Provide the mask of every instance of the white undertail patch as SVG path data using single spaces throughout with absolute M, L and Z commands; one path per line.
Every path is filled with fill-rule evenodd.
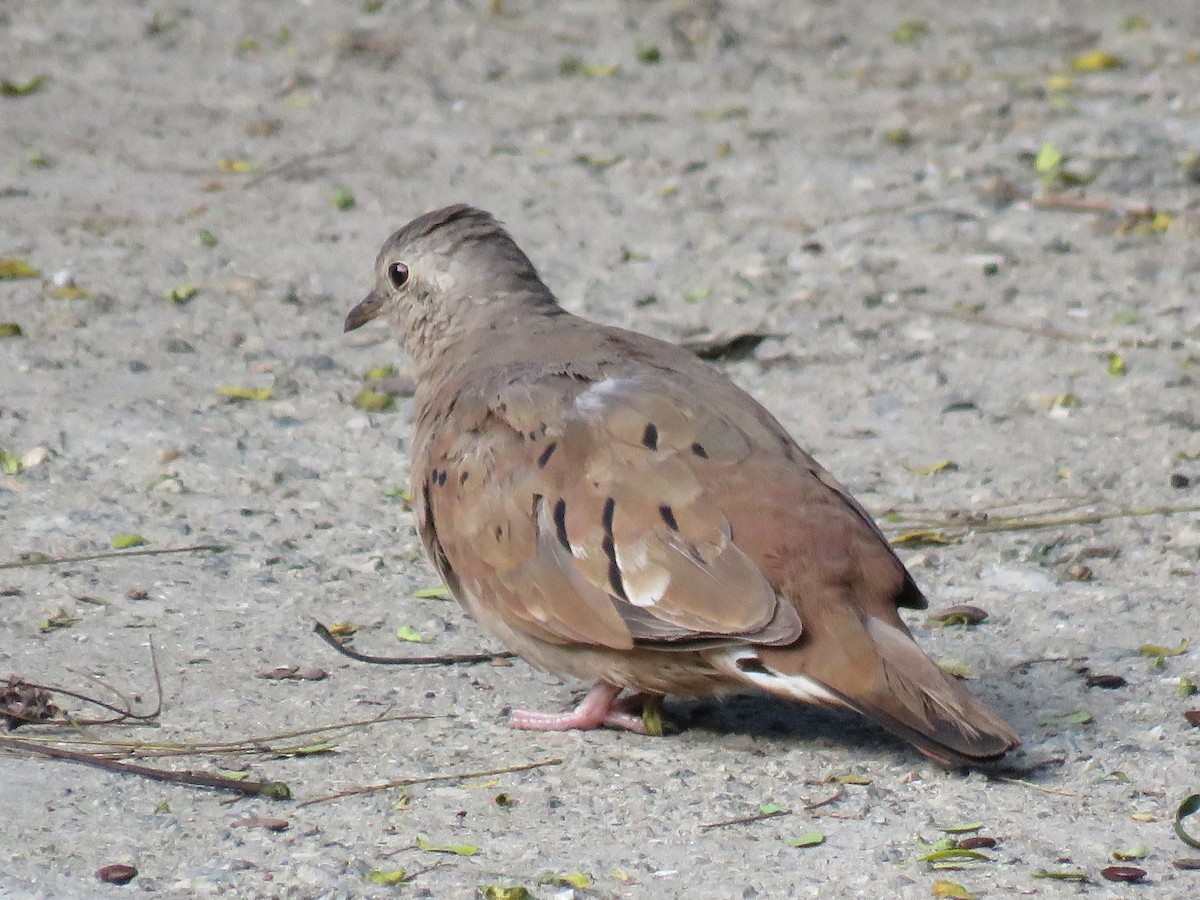
M 845 702 L 819 682 L 802 675 L 789 675 L 773 671 L 761 661 L 756 651 L 749 648 L 738 648 L 716 655 L 714 660 L 730 673 L 770 693 L 787 696 L 800 702 L 825 705 L 846 706 Z

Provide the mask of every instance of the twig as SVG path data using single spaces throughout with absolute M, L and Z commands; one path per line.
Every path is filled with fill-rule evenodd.
M 160 716 L 163 703 L 163 692 L 160 672 L 153 643 L 149 647 L 156 692 L 156 706 L 152 711 L 144 713 L 134 713 L 130 700 L 108 684 L 98 683 L 118 696 L 123 705 L 117 706 L 88 695 L 65 688 L 32 682 L 17 678 L 11 684 L 45 691 L 85 702 L 117 714 L 115 718 L 101 719 L 80 719 L 75 717 L 26 719 L 26 724 L 51 725 L 90 726 L 152 721 Z M 4 714 L 13 718 L 22 718 L 17 710 L 6 710 Z
M 162 782 L 187 785 L 231 792 L 245 796 L 265 796 L 271 799 L 289 799 L 291 795 L 287 784 L 280 782 L 252 782 L 240 781 L 223 776 L 200 772 L 164 770 L 138 764 L 116 761 L 92 754 L 74 751 L 26 740 L 0 735 L 0 749 L 17 750 L 45 757 L 74 762 L 120 774 L 135 775 Z
M 303 748 L 274 746 L 276 742 L 333 731 L 344 730 L 391 722 L 442 718 L 446 717 L 422 714 L 390 716 L 384 713 L 372 718 L 305 729 L 268 736 L 248 738 L 236 741 L 187 744 L 180 742 L 145 742 L 55 738 L 54 743 L 60 745 L 86 746 L 107 748 L 103 755 L 108 758 L 130 757 L 141 758 L 168 756 L 241 754 L 246 753 L 281 754 L 291 753 Z
M 44 554 L 36 554 L 29 558 L 0 564 L 0 570 L 17 568 L 59 564 L 140 556 L 147 556 L 195 552 L 224 552 L 230 548 L 226 545 L 210 544 L 200 544 L 188 546 L 171 548 L 144 548 L 104 552 L 65 557 L 50 557 Z
M 939 524 L 950 526 L 942 532 L 942 536 L 948 538 L 959 538 L 971 532 L 982 533 L 991 533 L 1042 529 L 1074 525 L 1088 525 L 1121 518 L 1133 518 L 1196 512 L 1200 512 L 1200 503 L 1193 504 L 1152 506 L 1120 509 L 1111 511 L 1063 515 L 993 518 L 962 525 L 957 521 L 945 517 L 937 523 L 929 521 L 919 523 L 923 528 Z M 886 530 L 909 530 L 914 523 L 885 521 L 881 526 Z
M 463 773 L 399 779 L 379 784 L 355 787 L 304 801 L 297 806 L 304 807 L 348 797 L 418 784 L 481 778 L 526 771 L 544 767 L 562 765 L 564 760 L 557 758 L 547 760 L 487 770 Z
M 1042 786 L 1026 780 L 1006 776 L 996 775 L 990 775 L 989 780 L 1012 784 L 1026 787 L 1043 792 L 1062 796 L 1075 797 L 1081 796 L 1078 792 L 1071 791 L 1063 789 Z
M 1053 193 L 1035 196 L 1029 202 L 1034 209 L 1044 210 L 1103 214 L 1121 212 L 1127 214 L 1146 215 L 1154 209 L 1148 204 L 1127 204 L 1122 207 L 1115 200 L 1091 200 L 1075 195 Z
M 245 181 L 243 187 L 247 189 L 260 183 L 269 178 L 314 161 L 344 154 L 354 149 L 354 145 L 345 145 L 347 146 L 336 147 L 301 155 L 269 168 L 263 169 Z
M 1009 666 L 1010 671 L 1016 671 L 1029 668 L 1034 665 L 1059 662 L 1069 662 L 1075 660 L 1087 658 L 1082 656 L 1053 656 L 1051 657 L 1042 657 L 1026 659 Z
M 1022 519 L 1017 517 L 993 520 L 974 526 L 972 530 L 984 532 L 995 531 L 1008 531 L 1056 527 L 1065 525 L 1094 524 L 1113 519 L 1168 515 L 1200 511 L 1200 503 L 1192 504 L 1153 506 L 1121 509 L 1108 512 L 1085 513 L 1081 514 Z
M 313 631 L 332 647 L 344 655 L 357 661 L 385 665 L 440 665 L 473 664 L 488 662 L 498 659 L 514 658 L 516 654 L 509 652 L 498 652 L 482 654 L 463 654 L 422 657 L 401 657 L 379 656 L 362 653 L 347 646 L 338 640 L 325 625 L 318 621 L 314 623 Z
M 1037 336 L 1079 343 L 1095 343 L 1098 339 L 1089 335 L 1064 331 L 1049 327 L 1009 321 L 978 313 L 974 313 L 963 310 L 938 308 L 900 300 L 898 304 L 913 311 L 936 317 L 958 320 L 971 324 L 1002 328 Z
M 705 832 L 719 828 L 756 822 L 771 818 L 790 815 L 794 814 L 795 810 L 787 809 L 780 809 L 771 811 L 719 822 L 709 823 L 701 826 L 700 831 Z M 805 803 L 800 809 L 804 811 L 812 811 L 831 804 L 842 798 L 845 792 L 845 786 L 840 784 L 837 790 L 833 795 L 819 801 Z

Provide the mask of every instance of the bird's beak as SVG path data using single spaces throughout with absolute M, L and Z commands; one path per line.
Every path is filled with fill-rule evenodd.
M 344 332 L 349 332 L 358 328 L 375 318 L 379 313 L 386 298 L 377 288 L 368 294 L 364 299 L 351 309 L 345 320 L 344 327 Z

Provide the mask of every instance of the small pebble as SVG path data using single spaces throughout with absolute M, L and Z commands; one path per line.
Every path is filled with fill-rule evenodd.
M 1171 487 L 1177 489 L 1183 489 L 1188 488 L 1191 482 L 1188 476 L 1178 472 L 1170 474 L 1169 481 Z

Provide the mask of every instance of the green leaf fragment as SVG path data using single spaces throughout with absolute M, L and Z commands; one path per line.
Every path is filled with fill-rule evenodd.
M 1127 365 L 1124 358 L 1120 353 L 1114 352 L 1110 352 L 1107 357 L 1107 362 L 1106 371 L 1110 376 L 1119 377 L 1127 375 Z
M 786 844 L 791 847 L 803 848 L 819 846 L 825 842 L 826 838 L 823 833 L 816 831 L 811 831 L 786 840 Z
M 115 549 L 119 550 L 132 548 L 145 545 L 149 543 L 147 539 L 140 534 L 132 533 L 121 533 L 113 536 L 111 540 L 111 546 Z
M 414 592 L 413 596 L 417 599 L 427 599 L 448 600 L 452 599 L 452 596 L 447 588 L 443 586 L 433 587 L 420 589 Z
M 486 885 L 483 890 L 483 895 L 486 900 L 533 900 L 533 896 L 524 886 L 512 886 Z
M 948 880 L 939 880 L 934 882 L 931 888 L 932 896 L 936 898 L 948 898 L 948 900 L 975 900 L 975 896 L 962 885 Z
M 635 49 L 636 56 L 639 62 L 647 64 L 654 64 L 660 62 L 662 58 L 661 49 L 657 44 L 638 42 Z
M 1186 652 L 1188 648 L 1188 642 L 1186 638 L 1181 640 L 1179 647 L 1173 648 L 1162 645 L 1150 644 L 1141 645 L 1138 649 L 1139 654 L 1149 657 L 1158 657 L 1158 658 L 1179 656 Z
M 1177 809 L 1174 819 L 1174 830 L 1179 839 L 1192 848 L 1200 849 L 1200 838 L 1194 837 L 1185 830 L 1182 823 L 1184 819 L 1189 817 L 1200 811 L 1200 794 L 1192 794 L 1185 798 Z
M 914 467 L 904 466 L 908 471 L 914 474 L 921 475 L 929 475 L 944 471 L 953 471 L 958 469 L 958 465 L 954 462 L 950 460 L 940 460 L 940 461 L 921 467 Z
M 642 719 L 648 736 L 661 737 L 665 734 L 662 715 L 663 695 L 649 695 L 644 702 L 642 709 Z
M 41 274 L 40 270 L 29 264 L 26 260 L 16 257 L 0 258 L 0 280 L 13 280 L 38 278 Z
M 373 381 L 388 378 L 396 374 L 396 367 L 389 365 L 382 365 L 369 368 L 363 375 L 364 381 Z
M 760 812 L 764 815 L 777 815 L 790 812 L 790 809 L 779 803 L 772 801 L 767 801 L 760 804 Z
M 23 331 L 20 325 L 14 322 L 0 322 L 0 338 L 19 337 L 23 335 Z
M 433 844 L 425 834 L 417 834 L 416 839 L 416 845 L 418 849 L 425 851 L 451 854 L 470 857 L 479 852 L 479 846 L 464 844 Z
M 555 886 L 574 887 L 582 890 L 592 887 L 594 882 L 589 873 L 580 871 L 564 874 L 546 873 L 538 877 L 538 884 Z
M 6 78 L 0 80 L 0 95 L 7 97 L 18 97 L 27 96 L 34 93 L 43 87 L 47 79 L 45 75 L 39 74 L 24 82 L 16 82 Z
M 1097 50 L 1084 53 L 1077 56 L 1072 60 L 1072 68 L 1078 72 L 1095 72 L 1122 68 L 1126 65 L 1123 59 L 1115 54 L 1101 50 Z
M 976 832 L 982 830 L 984 823 L 977 821 L 973 822 L 950 825 L 934 825 L 938 830 L 948 834 L 963 834 Z
M 264 783 L 262 791 L 262 795 L 274 800 L 289 800 L 293 797 L 289 786 L 283 782 L 275 781 Z
M 356 201 L 354 194 L 349 189 L 342 186 L 336 186 L 333 192 L 332 201 L 333 205 L 339 210 L 346 211 L 355 207 Z
M 397 630 L 396 635 L 402 641 L 417 643 L 423 643 L 425 640 L 415 629 L 408 625 L 404 625 Z
M 1073 712 L 1060 715 L 1049 715 L 1038 718 L 1039 723 L 1044 725 L 1065 724 L 1085 725 L 1094 723 L 1094 719 L 1091 713 L 1086 710 L 1078 710 Z
M 1113 851 L 1112 855 L 1115 860 L 1122 861 L 1132 861 L 1144 859 L 1149 855 L 1150 849 L 1143 844 L 1137 844 L 1123 850 L 1117 850 Z
M 928 33 L 928 27 L 925 22 L 914 20 L 910 20 L 901 23 L 892 31 L 891 36 L 892 41 L 897 44 L 908 44 L 913 42 Z
M 365 411 L 377 412 L 392 411 L 395 407 L 395 399 L 388 393 L 366 388 L 358 392 L 352 400 L 352 406 Z
M 1065 870 L 1051 871 L 1042 869 L 1032 873 L 1031 877 L 1037 879 L 1043 879 L 1082 882 L 1090 882 L 1089 878 L 1084 872 L 1078 871 Z
M 21 458 L 15 454 L 5 449 L 0 448 L 0 472 L 7 475 L 14 476 L 19 474 L 23 469 Z
M 202 246 L 209 248 L 217 246 L 218 240 L 211 230 L 202 228 L 197 230 L 197 242 Z
M 273 388 L 269 386 L 259 389 L 235 386 L 220 386 L 215 389 L 218 394 L 231 400 L 240 401 L 267 401 L 272 396 Z
M 391 886 L 400 884 L 407 880 L 407 875 L 405 869 L 397 869 L 393 870 L 371 870 L 365 875 L 365 880 L 370 883 Z
M 195 285 L 188 283 L 184 283 L 168 290 L 164 292 L 163 298 L 173 302 L 178 305 L 184 305 L 198 295 L 199 290 Z
M 1178 690 L 1178 694 L 1182 697 L 1189 697 L 1194 695 L 1200 690 L 1194 680 L 1185 676 L 1179 679 Z
M 60 608 L 48 618 L 41 623 L 39 630 L 44 633 L 57 629 L 69 627 L 74 624 L 78 623 L 80 619 L 70 614 L 64 609 Z
M 216 769 L 217 774 L 226 779 L 231 781 L 240 782 L 245 780 L 249 777 L 249 773 L 245 771 L 222 769 Z
M 1064 161 L 1064 156 L 1060 149 L 1052 143 L 1046 143 L 1039 150 L 1034 161 L 1034 168 L 1037 173 L 1045 178 L 1051 179 L 1056 176 Z
M 978 851 L 954 847 L 946 849 L 938 850 L 919 856 L 917 861 L 932 863 L 951 861 L 991 861 L 992 858 Z
M 855 773 L 848 773 L 850 774 L 840 775 L 835 779 L 837 783 L 848 785 L 869 785 L 873 782 L 871 778 Z

